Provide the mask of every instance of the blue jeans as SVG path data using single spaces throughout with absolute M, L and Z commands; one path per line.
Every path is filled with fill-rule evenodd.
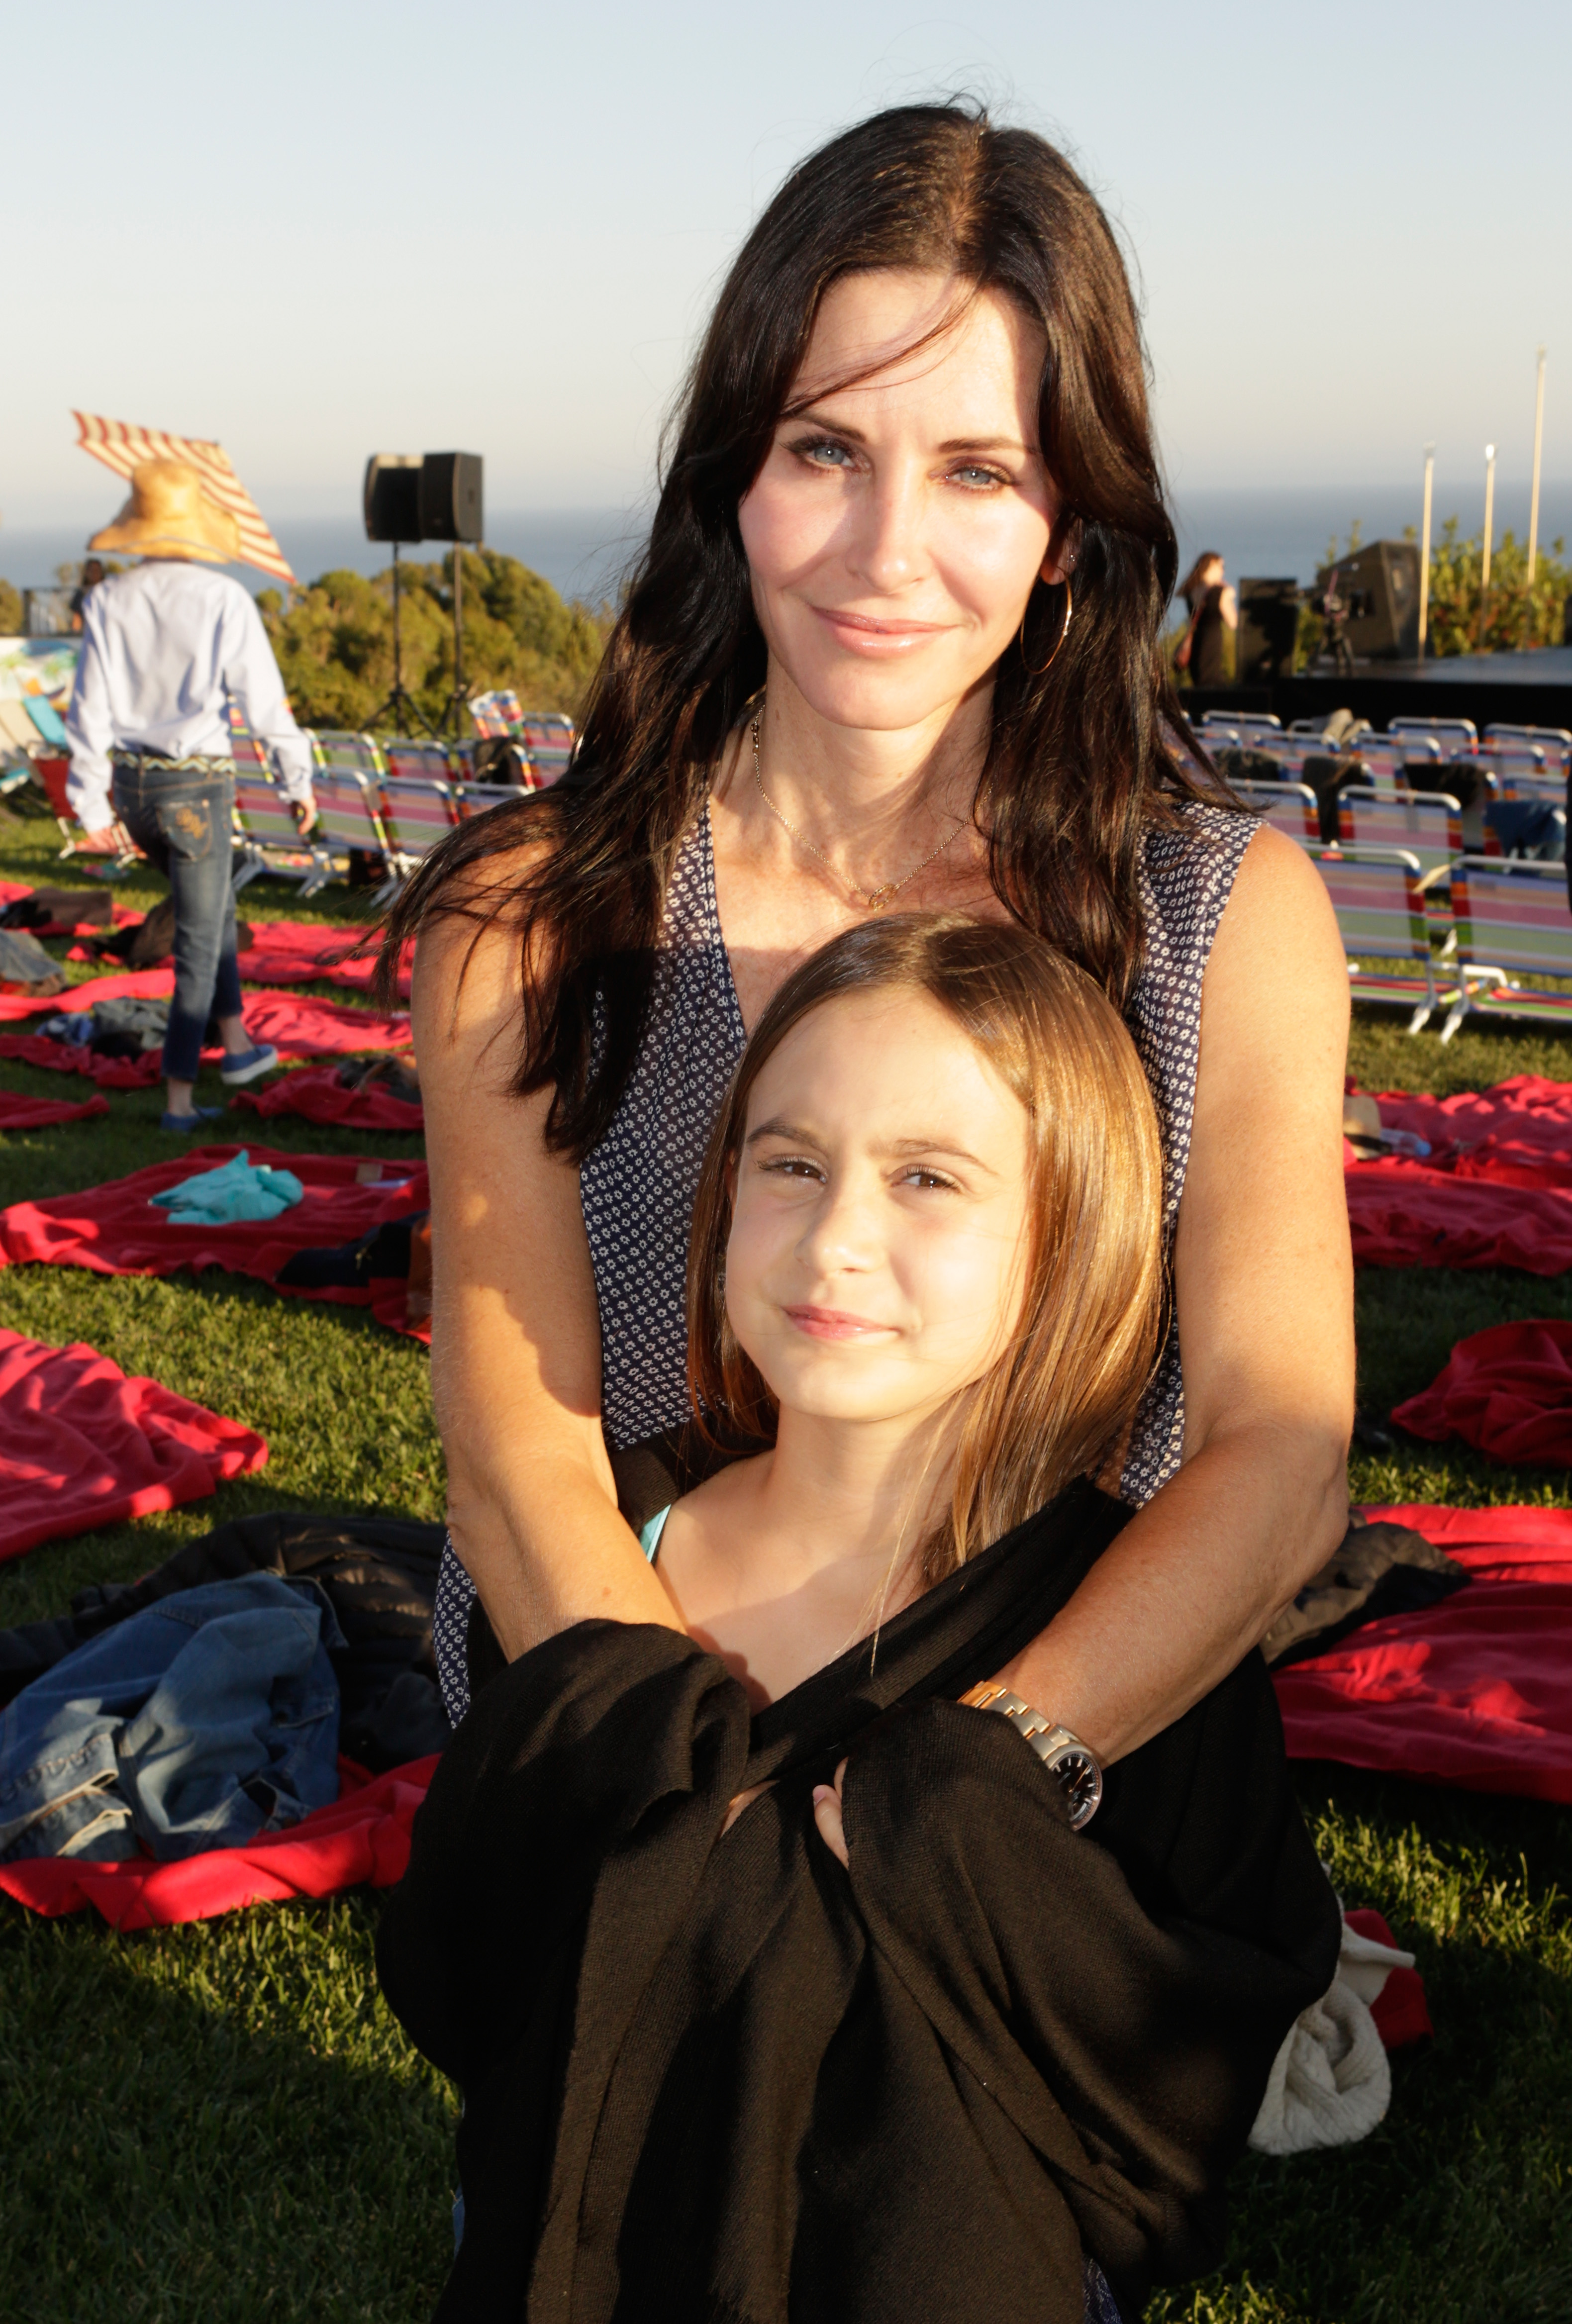
M 236 959 L 236 917 L 231 877 L 234 772 L 209 772 L 142 758 L 134 766 L 117 759 L 112 784 L 116 811 L 130 835 L 171 886 L 176 918 L 174 990 L 163 1052 L 163 1069 L 169 1079 L 189 1083 L 196 1080 L 206 1028 L 211 1017 L 228 1018 L 241 1013 L 242 999 Z
M 137 1855 L 139 1842 L 163 1862 L 286 1828 L 338 1797 L 338 1685 L 328 1651 L 345 1644 L 327 1597 L 314 1585 L 259 1572 L 172 1593 L 85 1643 L 23 1690 L 0 1716 L 0 1862 L 49 1855 L 115 1861 Z

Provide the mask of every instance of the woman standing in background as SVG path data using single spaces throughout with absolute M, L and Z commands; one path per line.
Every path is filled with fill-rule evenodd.
M 1191 609 L 1189 622 L 1176 659 L 1179 669 L 1187 671 L 1193 687 L 1217 687 L 1229 684 L 1233 677 L 1225 650 L 1225 631 L 1236 633 L 1239 618 L 1235 589 L 1226 583 L 1224 558 L 1216 551 L 1206 551 L 1197 560 L 1179 594 Z

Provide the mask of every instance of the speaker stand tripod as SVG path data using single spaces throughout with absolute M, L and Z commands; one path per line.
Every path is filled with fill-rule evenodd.
M 393 543 L 393 686 L 388 696 L 365 724 L 370 730 L 390 724 L 394 735 L 413 734 L 417 724 L 429 735 L 437 738 L 440 730 L 433 725 L 420 709 L 402 684 L 401 613 L 401 576 L 399 543 Z
M 467 687 L 463 664 L 462 602 L 463 544 L 456 538 L 452 544 L 453 576 L 454 684 L 441 717 L 439 732 L 450 732 L 456 742 L 463 738 L 465 716 L 467 709 Z

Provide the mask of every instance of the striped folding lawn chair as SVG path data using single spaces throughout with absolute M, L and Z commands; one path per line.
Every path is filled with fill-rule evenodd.
M 1457 932 L 1456 957 L 1461 979 L 1440 1037 L 1447 1041 L 1469 1016 L 1513 1017 L 1572 1027 L 1572 915 L 1568 911 L 1566 869 L 1563 865 L 1469 856 L 1453 867 L 1453 906 Z M 1552 980 L 1548 987 L 1521 985 L 1512 981 L 1514 974 Z
M 1434 779 L 1441 765 L 1441 750 L 1432 736 L 1365 735 L 1357 738 L 1353 753 L 1363 765 L 1373 789 L 1382 798 L 1393 799 L 1406 798 L 1415 786 L 1416 771 L 1422 769 Z
M 418 777 L 402 778 L 389 775 L 379 787 L 383 826 L 387 835 L 389 868 L 396 883 L 402 883 L 426 853 L 457 825 L 458 817 L 448 783 Z
M 379 745 L 370 734 L 350 730 L 305 730 L 310 743 L 315 768 L 332 770 L 346 770 L 360 771 L 375 776 L 384 772 L 384 761 Z
M 512 734 L 525 715 L 515 689 L 494 689 L 469 700 L 468 709 L 477 734 L 484 739 L 501 739 Z
M 381 745 L 386 775 L 400 779 L 421 779 L 446 783 L 452 774 L 451 755 L 448 746 L 439 742 L 393 738 Z
M 1540 751 L 1547 770 L 1566 771 L 1572 760 L 1572 730 L 1536 725 L 1521 725 L 1493 722 L 1485 728 L 1482 747 L 1487 751 L 1501 747 Z
M 1446 884 L 1452 862 L 1464 853 L 1460 805 L 1450 794 L 1412 791 L 1401 798 L 1385 798 L 1354 788 L 1338 794 L 1340 843 L 1344 847 L 1396 849 L 1419 860 L 1421 889 Z
M 143 860 L 142 853 L 116 817 L 106 826 L 108 836 L 105 844 L 92 844 L 70 802 L 67 787 L 71 764 L 69 756 L 40 742 L 29 753 L 31 780 L 43 792 L 62 836 L 60 860 L 80 856 L 104 864 L 103 878 L 124 878 L 134 863 Z
M 236 894 L 262 873 L 299 881 L 301 898 L 315 894 L 332 876 L 331 861 L 319 834 L 304 840 L 296 825 L 291 806 L 268 772 L 236 761 L 234 814 L 236 856 L 232 883 Z
M 1345 950 L 1352 997 L 1376 1004 L 1409 1008 L 1413 1011 L 1407 1031 L 1417 1034 L 1441 1003 L 1431 957 L 1419 860 L 1407 849 L 1361 847 L 1356 853 L 1342 848 L 1314 847 L 1308 850 L 1328 891 Z M 1372 962 L 1402 963 L 1401 970 L 1367 966 Z
M 1237 779 L 1229 785 L 1234 793 L 1257 817 L 1301 844 L 1317 844 L 1319 841 L 1318 808 L 1315 794 L 1308 786 L 1290 782 L 1261 782 Z
M 496 806 L 517 801 L 531 795 L 516 785 L 502 785 L 475 782 L 467 782 L 454 788 L 453 796 L 458 821 L 467 821 Z
M 522 742 L 544 788 L 555 782 L 569 765 L 576 742 L 576 730 L 572 721 L 563 714 L 525 713 L 516 731 L 517 739 Z
M 1471 755 L 1478 745 L 1477 727 L 1469 719 L 1402 715 L 1388 719 L 1388 734 L 1431 736 L 1438 742 L 1445 756 Z
M 1273 734 L 1262 730 L 1248 736 L 1246 748 L 1273 759 L 1283 779 L 1295 782 L 1301 778 L 1307 758 L 1336 755 L 1319 734 L 1285 733 Z
M 1214 724 L 1232 726 L 1243 730 L 1247 729 L 1278 733 L 1281 731 L 1281 720 L 1272 714 L 1236 712 L 1213 708 L 1202 713 L 1197 730 Z
M 328 849 L 388 856 L 391 851 L 382 822 L 377 794 L 379 784 L 371 774 L 346 766 L 319 766 L 313 772 L 313 785 L 323 841 Z

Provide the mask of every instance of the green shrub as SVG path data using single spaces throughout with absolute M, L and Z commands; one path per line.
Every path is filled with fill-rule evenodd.
M 527 709 L 579 712 L 610 626 L 610 611 L 565 603 L 550 583 L 517 559 L 491 549 L 465 551 L 462 592 L 465 680 L 469 693 L 514 687 Z M 297 717 L 309 725 L 357 729 L 366 725 L 393 687 L 392 567 L 372 578 L 347 570 L 330 572 L 284 598 L 276 590 L 262 590 L 257 599 Z M 426 717 L 438 720 L 453 689 L 452 552 L 439 562 L 401 567 L 401 625 L 404 684 Z

